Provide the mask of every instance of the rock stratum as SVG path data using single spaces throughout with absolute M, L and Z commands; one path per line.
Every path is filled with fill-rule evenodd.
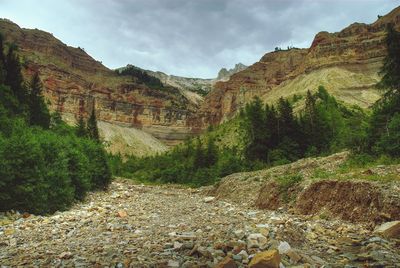
M 0 30 L 8 43 L 15 43 L 19 48 L 19 53 L 27 80 L 34 71 L 38 71 L 44 86 L 44 94 L 51 104 L 51 110 L 61 112 L 64 119 L 72 124 L 80 114 L 87 116 L 94 104 L 99 122 L 108 122 L 125 129 L 133 128 L 141 130 L 153 136 L 165 144 L 172 145 L 177 143 L 196 131 L 193 126 L 189 127 L 188 121 L 196 110 L 196 104 L 181 94 L 178 88 L 170 88 L 166 91 L 153 89 L 126 76 L 120 76 L 91 57 L 81 48 L 74 48 L 66 45 L 49 33 L 35 29 L 22 29 L 16 24 L 3 18 L 0 22 Z M 109 133 L 108 129 L 101 129 L 108 124 L 100 124 L 100 131 Z M 142 145 L 148 149 L 151 145 Z
M 220 71 L 220 77 L 215 79 L 186 78 L 145 70 L 148 74 L 157 78 L 169 88 L 161 89 L 154 89 L 132 77 L 119 75 L 91 57 L 81 48 L 69 47 L 49 33 L 35 29 L 23 29 L 11 21 L 4 19 L 0 20 L 0 30 L 6 38 L 6 42 L 14 42 L 19 46 L 25 74 L 27 78 L 35 71 L 39 71 L 44 84 L 45 94 L 51 104 L 51 109 L 61 112 L 64 119 L 73 124 L 80 113 L 86 117 L 94 104 L 100 125 L 100 131 L 115 146 L 110 150 L 131 153 L 134 146 L 126 146 L 127 139 L 120 136 L 135 136 L 137 141 L 143 133 L 155 138 L 146 138 L 134 152 L 147 154 L 164 150 L 164 145 L 175 145 L 189 136 L 200 133 L 211 124 L 216 125 L 231 118 L 248 102 L 256 96 L 269 103 L 273 103 L 280 97 L 290 97 L 294 95 L 304 95 L 307 90 L 316 90 L 321 84 L 338 99 L 350 105 L 356 104 L 364 108 L 370 107 L 381 95 L 374 87 L 380 78 L 378 73 L 386 52 L 384 40 L 386 23 L 394 23 L 397 28 L 400 23 L 400 7 L 371 24 L 355 23 L 336 33 L 321 32 L 316 35 L 310 48 L 282 50 L 265 54 L 259 61 L 248 67 L 239 64 L 225 76 Z M 199 94 L 198 89 L 209 92 L 204 98 Z M 113 133 L 118 133 L 116 138 Z M 155 144 L 156 139 L 160 144 Z
M 279 97 L 289 97 L 295 94 L 304 95 L 307 90 L 315 90 L 322 84 L 330 93 L 343 102 L 351 105 L 356 104 L 363 108 L 367 108 L 380 97 L 379 93 L 375 88 L 376 83 L 380 80 L 378 73 L 386 52 L 384 39 L 386 23 L 394 23 L 396 28 L 400 28 L 400 8 L 398 7 L 372 24 L 355 23 L 336 33 L 321 32 L 316 35 L 309 49 L 300 49 L 294 48 L 287 50 L 281 50 L 265 54 L 259 61 L 244 70 L 232 75 L 228 81 L 216 83 L 213 90 L 207 95 L 199 113 L 206 123 L 217 124 L 235 115 L 244 104 L 252 100 L 254 96 L 258 96 L 263 100 L 269 103 L 275 103 Z

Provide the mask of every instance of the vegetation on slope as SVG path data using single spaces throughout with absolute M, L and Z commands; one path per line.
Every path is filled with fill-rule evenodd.
M 400 56 L 400 34 L 389 25 L 387 37 L 388 56 L 382 69 L 383 78 L 380 87 L 387 91 L 382 98 L 375 105 L 371 115 L 366 114 L 363 110 L 356 106 L 349 108 L 339 102 L 320 85 L 316 93 L 306 92 L 304 109 L 295 114 L 292 106 L 298 99 L 285 99 L 281 97 L 275 105 L 264 105 L 259 98 L 255 98 L 253 102 L 249 103 L 232 124 L 227 124 L 220 126 L 206 134 L 201 138 L 191 140 L 169 152 L 152 157 L 142 158 L 130 157 L 125 163 L 117 156 L 112 159 L 113 170 L 115 174 L 133 177 L 142 181 L 182 183 L 193 185 L 201 185 L 213 183 L 222 177 L 234 172 L 251 170 L 289 163 L 305 157 L 326 155 L 346 149 L 351 149 L 357 157 L 357 163 L 369 162 L 380 155 L 385 155 L 390 158 L 400 157 L 400 75 Z M 225 131 L 239 142 L 237 147 L 224 138 Z M 241 126 L 235 128 L 235 124 Z
M 34 74 L 30 83 L 24 83 L 21 73 L 21 67 L 16 47 L 12 45 L 7 48 L 3 48 L 3 39 L 0 35 L 0 211 L 17 210 L 40 214 L 50 213 L 68 208 L 76 200 L 83 200 L 87 191 L 106 188 L 112 178 L 104 149 L 98 139 L 98 134 L 95 115 L 93 111 L 87 127 L 82 118 L 77 128 L 67 126 L 61 119 L 59 114 L 50 114 L 42 94 L 42 87 L 38 73 Z

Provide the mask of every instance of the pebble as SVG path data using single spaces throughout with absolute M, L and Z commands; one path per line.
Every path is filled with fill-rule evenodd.
M 9 267 L 19 267 L 31 264 L 38 267 L 67 267 L 71 266 L 82 267 L 208 267 L 214 267 L 226 258 L 228 267 L 248 267 L 254 256 L 266 250 L 274 249 L 278 250 L 285 266 L 309 264 L 309 267 L 324 265 L 328 267 L 344 266 L 357 267 L 367 261 L 371 265 L 392 267 L 400 263 L 400 249 L 398 239 L 393 238 L 387 239 L 377 233 L 373 233 L 368 225 L 349 223 L 337 220 L 324 221 L 318 218 L 291 215 L 283 210 L 276 212 L 257 210 L 253 207 L 237 203 L 229 203 L 209 198 L 201 189 L 195 191 L 177 186 L 154 186 L 138 185 L 122 180 L 114 180 L 108 191 L 91 193 L 87 197 L 85 202 L 79 203 L 69 210 L 48 216 L 25 215 L 21 213 L 0 214 L 0 264 Z

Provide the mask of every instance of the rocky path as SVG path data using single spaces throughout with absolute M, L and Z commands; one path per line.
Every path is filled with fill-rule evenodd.
M 149 186 L 139 185 L 123 180 L 115 180 L 108 191 L 91 194 L 84 203 L 78 204 L 70 210 L 47 217 L 29 215 L 10 221 L 3 219 L 0 225 L 0 266 L 72 267 L 212 267 L 228 256 L 234 260 L 238 267 L 247 267 L 252 255 L 263 250 L 274 248 L 279 249 L 284 267 L 307 264 L 314 267 L 400 267 L 400 241 L 393 239 L 389 241 L 374 235 L 367 225 L 355 225 L 338 221 L 327 221 L 304 216 L 294 216 L 281 212 L 269 212 L 226 202 L 208 197 L 198 190 L 169 186 Z

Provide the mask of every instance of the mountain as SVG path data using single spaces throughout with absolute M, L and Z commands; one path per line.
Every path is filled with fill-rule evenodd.
M 166 144 L 172 145 L 179 142 L 196 131 L 188 127 L 187 121 L 198 108 L 176 88 L 163 86 L 155 88 L 144 83 L 137 77 L 119 75 L 88 55 L 83 48 L 75 48 L 66 45 L 49 33 L 36 29 L 22 29 L 16 24 L 6 19 L 0 19 L 0 32 L 4 35 L 6 42 L 16 44 L 19 48 L 19 52 L 23 65 L 23 72 L 28 80 L 34 71 L 38 71 L 44 85 L 45 96 L 50 102 L 50 109 L 59 111 L 67 122 L 74 124 L 79 114 L 87 116 L 93 104 L 96 108 L 98 121 L 111 123 L 118 126 L 123 133 L 124 129 L 131 133 L 129 129 L 134 128 L 146 132 Z M 108 128 L 109 124 L 100 124 L 100 132 L 105 133 L 114 133 Z M 152 144 L 142 144 L 143 151 L 151 150 Z
M 217 79 L 216 80 L 220 81 L 224 81 L 229 80 L 230 77 L 234 74 L 241 71 L 245 70 L 248 66 L 245 65 L 241 63 L 237 63 L 234 68 L 227 70 L 226 68 L 222 68 L 218 73 Z
M 20 54 L 26 78 L 38 69 L 44 85 L 46 98 L 50 100 L 50 106 L 53 111 L 60 111 L 64 119 L 73 125 L 80 113 L 86 117 L 94 104 L 100 123 L 100 131 L 106 139 L 114 145 L 113 150 L 123 150 L 148 153 L 165 150 L 165 145 L 175 145 L 187 137 L 200 133 L 211 124 L 216 125 L 233 117 L 248 102 L 258 95 L 266 103 L 273 103 L 280 97 L 290 97 L 294 95 L 305 95 L 307 90 L 315 90 L 321 84 L 334 96 L 349 106 L 355 104 L 368 109 L 381 95 L 374 87 L 380 78 L 378 73 L 386 52 L 384 40 L 386 23 L 393 22 L 398 29 L 400 22 L 400 7 L 396 9 L 371 24 L 355 23 L 336 33 L 321 32 L 317 34 L 309 48 L 297 49 L 279 50 L 265 54 L 259 61 L 248 67 L 238 63 L 232 70 L 222 69 L 215 79 L 186 78 L 142 69 L 135 67 L 133 72 L 123 74 L 118 72 L 129 66 L 115 70 L 109 69 L 86 53 L 83 48 L 74 48 L 66 45 L 49 33 L 35 29 L 23 29 L 7 19 L 0 20 L 0 29 L 7 41 L 16 43 L 20 49 Z M 135 145 L 125 146 L 128 141 L 124 137 L 136 137 Z
M 289 97 L 295 95 L 305 95 L 307 90 L 316 90 L 319 85 L 323 85 L 336 98 L 350 105 L 356 104 L 363 108 L 368 108 L 380 97 L 380 93 L 375 88 L 376 83 L 380 80 L 378 73 L 386 52 L 384 40 L 386 24 L 390 22 L 395 24 L 396 29 L 400 28 L 400 6 L 371 24 L 355 23 L 336 33 L 321 32 L 316 35 L 310 47 L 305 49 L 294 48 L 287 50 L 279 50 L 265 54 L 259 61 L 244 70 L 232 75 L 228 81 L 216 83 L 213 90 L 205 98 L 204 102 L 197 115 L 199 117 L 197 122 L 201 122 L 205 125 L 212 124 L 217 124 L 234 116 L 244 104 L 252 100 L 254 96 L 258 96 L 267 103 L 274 103 L 280 96 Z

